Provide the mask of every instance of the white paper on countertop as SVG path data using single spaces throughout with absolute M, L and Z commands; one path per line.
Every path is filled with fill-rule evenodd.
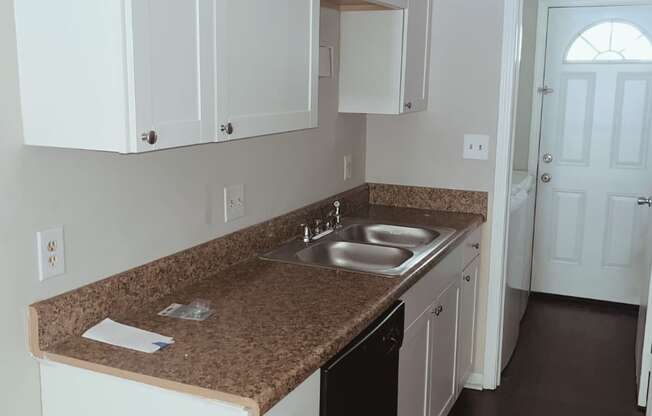
M 153 353 L 175 342 L 174 338 L 165 336 L 159 334 L 118 323 L 108 318 L 86 331 L 82 336 L 85 338 L 113 345 L 146 353 Z

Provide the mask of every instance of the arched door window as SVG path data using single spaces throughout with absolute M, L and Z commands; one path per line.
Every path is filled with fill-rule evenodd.
M 616 20 L 611 20 L 598 23 L 586 29 L 576 37 L 569 47 L 565 56 L 565 62 L 570 63 L 618 62 L 652 62 L 652 43 L 649 38 L 642 30 L 632 23 Z

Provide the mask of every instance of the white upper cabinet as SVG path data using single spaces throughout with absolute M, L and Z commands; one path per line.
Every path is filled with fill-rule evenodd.
M 428 102 L 430 47 L 430 30 L 431 0 L 408 0 L 409 6 L 405 13 L 405 43 L 403 49 L 403 69 L 401 103 L 401 112 L 413 112 L 426 110 Z
M 396 114 L 425 110 L 427 108 L 429 71 L 430 43 L 431 0 L 407 0 L 407 8 L 395 10 L 342 10 L 341 24 L 340 93 L 339 111 L 346 113 Z
M 144 134 L 153 131 L 156 136 L 149 140 L 136 140 L 136 148 L 138 152 L 195 144 L 214 136 L 213 114 L 209 111 L 212 106 L 211 95 L 202 91 L 209 91 L 213 63 L 211 59 L 210 39 L 212 22 L 205 18 L 211 12 L 209 0 L 133 0 L 131 20 L 133 47 L 134 92 L 130 94 L 135 100 L 135 115 L 136 133 Z
M 210 0 L 179 1 L 161 0 L 106 1 L 100 0 L 63 0 L 52 2 L 33 0 L 16 0 L 15 7 L 20 84 L 25 144 L 131 153 L 199 143 L 213 138 L 214 123 L 209 108 L 210 97 L 202 92 L 209 87 L 212 59 L 205 44 L 210 38 L 213 23 L 203 18 L 210 5 Z
M 15 8 L 20 84 L 25 144 L 33 145 L 132 153 L 316 127 L 318 94 L 319 0 L 313 0 L 94 0 L 60 0 L 52 3 L 35 0 L 16 0 Z
M 216 44 L 217 66 L 218 140 L 235 139 L 288 131 L 317 127 L 318 118 L 319 20 L 320 0 L 216 0 L 217 10 L 217 40 Z

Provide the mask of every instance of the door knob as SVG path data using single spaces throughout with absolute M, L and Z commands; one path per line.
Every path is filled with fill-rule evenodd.
M 648 207 L 652 207 L 652 197 L 641 197 L 639 198 L 638 199 L 638 205 L 648 205 Z
M 544 162 L 549 164 L 550 163 L 553 161 L 553 157 L 552 154 L 548 153 L 547 153 L 543 155 L 543 160 Z
M 550 174 L 546 173 L 544 173 L 541 177 L 542 182 L 547 183 L 548 183 L 552 180 L 552 176 Z

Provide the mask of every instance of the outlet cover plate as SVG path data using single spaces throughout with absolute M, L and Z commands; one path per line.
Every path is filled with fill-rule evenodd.
M 245 216 L 244 184 L 239 184 L 230 186 L 224 188 L 224 208 L 225 222 L 229 222 Z
M 344 180 L 346 181 L 351 179 L 352 177 L 352 167 L 353 169 L 352 163 L 353 163 L 351 154 L 349 154 L 344 156 Z
M 467 134 L 464 137 L 464 145 L 463 158 L 473 160 L 489 160 L 489 135 Z
M 50 278 L 65 274 L 65 252 L 63 232 L 63 227 L 57 227 L 47 230 L 37 232 L 37 248 L 38 262 L 39 280 L 44 281 Z

